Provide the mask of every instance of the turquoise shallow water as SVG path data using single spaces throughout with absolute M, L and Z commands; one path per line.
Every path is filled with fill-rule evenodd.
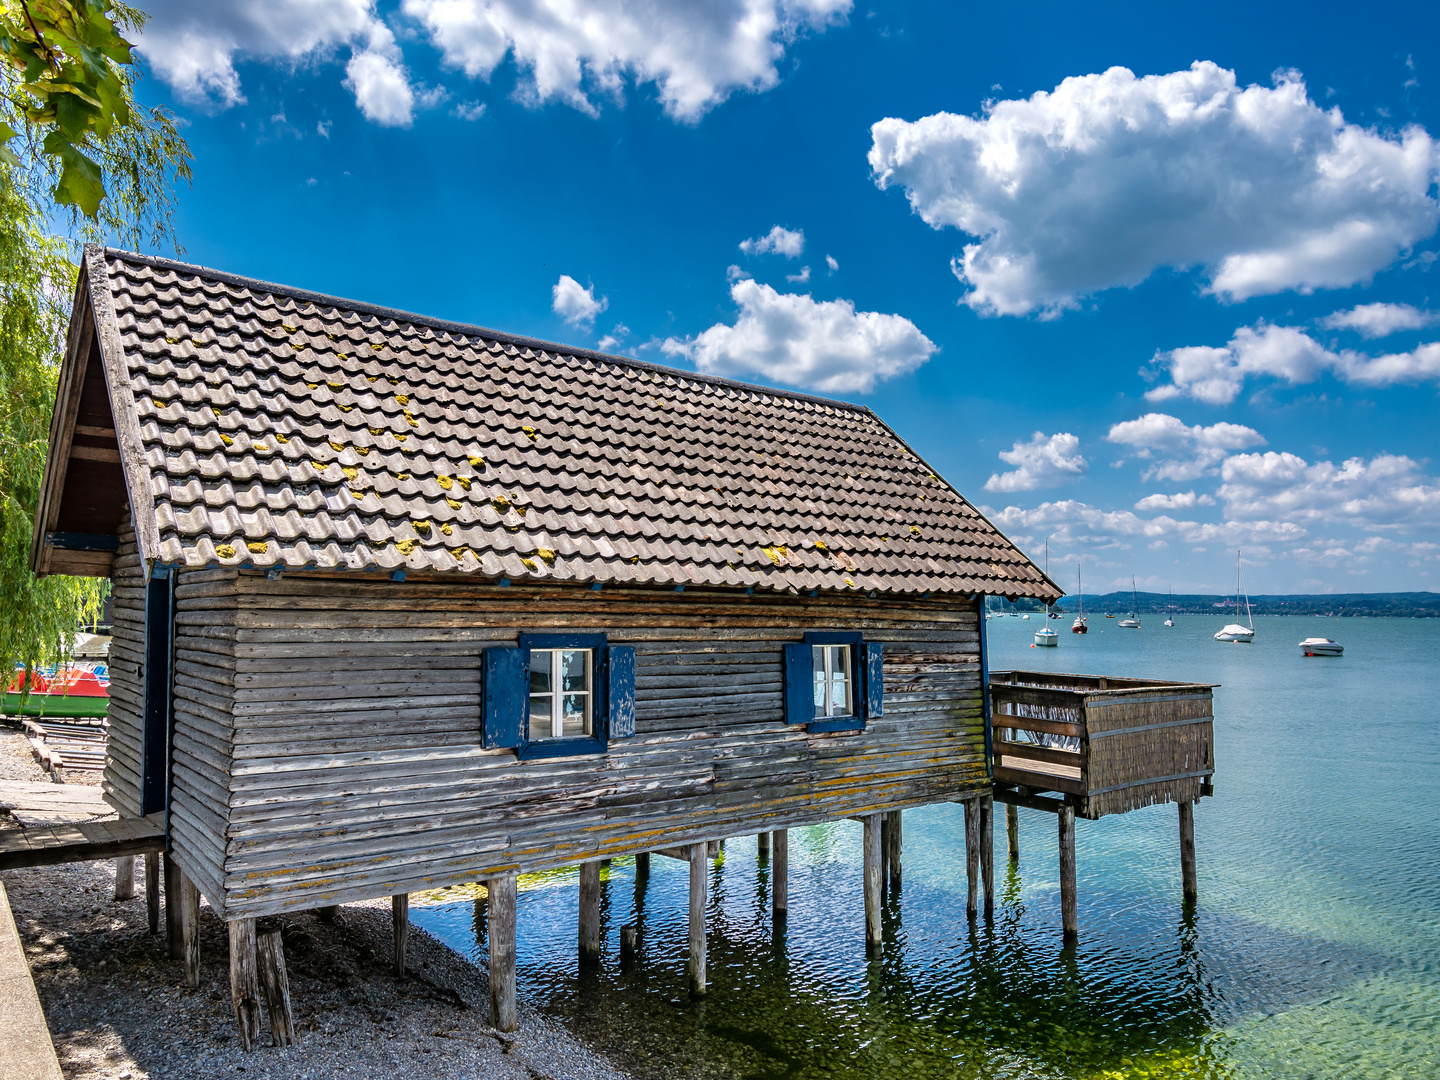
M 520 991 L 648 1075 L 800 1080 L 825 1077 L 1311 1077 L 1349 1080 L 1440 1075 L 1440 620 L 1261 618 L 1251 646 L 1213 642 L 1223 617 L 1181 616 L 1172 630 L 1153 617 L 1131 632 L 1097 616 L 1087 638 L 1066 634 L 1056 650 L 1028 647 L 1043 619 L 997 618 L 989 623 L 991 666 L 1216 682 L 1217 792 L 1195 812 L 1201 901 L 1189 920 L 1181 913 L 1176 808 L 1167 805 L 1077 825 L 1081 938 L 1067 949 L 1060 933 L 1054 816 L 1021 811 L 1021 861 L 1008 865 L 997 828 L 997 911 L 993 923 L 965 920 L 963 813 L 949 804 L 905 813 L 904 889 L 886 901 L 887 948 L 882 959 L 867 961 L 863 946 L 859 825 L 846 822 L 791 832 L 790 917 L 778 932 L 769 917 L 768 870 L 759 863 L 754 838 L 732 838 L 711 879 L 710 997 L 696 1004 L 684 997 L 686 867 L 657 856 L 648 885 L 638 892 L 628 859 L 610 866 L 604 892 L 605 958 L 599 971 L 579 972 L 576 960 L 576 873 L 522 878 L 518 943 Z M 412 909 L 412 919 L 483 965 L 474 930 L 484 910 L 466 902 Z M 1343 659 L 1302 659 L 1295 643 L 1310 635 L 1333 636 L 1347 646 Z M 640 919 L 642 957 L 624 970 L 618 960 L 619 926 Z

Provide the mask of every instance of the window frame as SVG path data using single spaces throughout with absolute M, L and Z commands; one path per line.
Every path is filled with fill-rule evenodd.
M 865 703 L 868 699 L 868 688 L 865 683 L 865 666 L 862 659 L 864 651 L 864 635 L 860 632 L 812 632 L 804 633 L 804 645 L 810 647 L 828 645 L 849 645 L 850 671 L 851 713 L 844 716 L 833 716 L 811 720 L 806 726 L 808 732 L 825 732 L 863 730 L 866 724 L 866 714 Z M 812 660 L 811 691 L 813 703 L 813 664 Z
M 524 721 L 521 727 L 517 756 L 522 760 L 571 756 L 606 752 L 608 745 L 609 704 L 608 697 L 609 668 L 608 639 L 604 633 L 576 633 L 572 634 L 520 634 L 518 641 L 522 674 L 526 681 L 524 695 Z M 592 735 L 586 736 L 553 737 L 532 741 L 530 737 L 529 706 L 529 679 L 532 650 L 591 650 L 589 696 Z M 563 692 L 557 687 L 552 689 L 553 700 L 563 698 Z

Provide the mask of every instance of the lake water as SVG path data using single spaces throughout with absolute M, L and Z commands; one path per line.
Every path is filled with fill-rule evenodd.
M 1201 900 L 1188 920 L 1181 909 L 1176 808 L 1171 804 L 1077 824 L 1080 942 L 1067 949 L 1060 928 L 1055 816 L 1021 810 L 1021 860 L 1006 862 L 1002 808 L 997 806 L 997 904 L 994 921 L 966 921 L 963 811 L 951 804 L 904 813 L 904 886 L 885 902 L 885 956 L 867 962 L 863 942 L 860 826 L 849 821 L 791 832 L 789 918 L 779 932 L 770 919 L 768 880 L 753 838 L 731 838 L 710 882 L 709 998 L 694 1004 L 684 994 L 687 868 L 655 856 L 648 885 L 638 896 L 630 859 L 612 863 L 604 890 L 605 957 L 600 970 L 579 972 L 576 957 L 577 873 L 522 877 L 518 916 L 519 991 L 645 1075 L 797 1080 L 883 1077 L 1048 1078 L 1309 1077 L 1345 1080 L 1440 1075 L 1440 620 L 1259 618 L 1253 646 L 1214 642 L 1223 617 L 1182 615 L 1172 630 L 1150 616 L 1137 632 L 1095 615 L 1086 638 L 1066 633 L 1055 650 L 1028 647 L 1043 619 L 995 618 L 988 623 L 991 666 L 1215 682 L 1217 792 L 1195 811 Z M 412 920 L 480 963 L 472 903 L 412 908 Z M 622 971 L 618 957 L 620 925 L 638 919 L 644 936 L 640 960 Z M 1301 658 L 1296 642 L 1311 635 L 1335 637 L 1347 647 L 1343 659 Z

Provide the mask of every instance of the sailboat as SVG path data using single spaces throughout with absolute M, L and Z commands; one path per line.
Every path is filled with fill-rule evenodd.
M 1077 593 L 1079 605 L 1079 611 L 1071 627 L 1071 633 L 1088 634 L 1088 626 L 1083 613 L 1083 585 L 1079 568 L 1077 566 Z
M 1242 592 L 1243 593 L 1247 618 L 1247 626 L 1236 623 L 1228 624 L 1213 636 L 1216 640 L 1239 643 L 1253 643 L 1255 631 L 1247 593 L 1243 589 L 1243 563 L 1240 552 L 1237 548 L 1237 576 L 1236 609 L 1238 614 Z
M 1167 618 L 1164 622 L 1164 627 L 1174 627 L 1175 623 L 1173 615 L 1173 586 L 1170 590 L 1169 601 L 1167 605 Z
M 1121 628 L 1141 628 L 1141 623 L 1138 617 L 1138 606 L 1136 598 L 1135 584 L 1135 580 L 1132 574 L 1132 610 L 1130 616 L 1120 621 L 1117 625 Z
M 1058 645 L 1058 634 L 1048 626 L 1048 617 L 1051 605 L 1047 603 L 1046 607 L 1047 613 L 1047 624 L 1034 634 L 1034 644 L 1043 647 L 1052 647 Z M 1048 537 L 1045 544 L 1045 572 L 1048 578 Z

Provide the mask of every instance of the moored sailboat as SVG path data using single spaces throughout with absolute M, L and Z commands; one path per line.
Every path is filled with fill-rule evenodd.
M 1240 552 L 1237 548 L 1237 576 L 1236 611 L 1238 616 L 1241 596 L 1243 592 L 1248 625 L 1241 625 L 1237 623 L 1228 624 L 1214 635 L 1215 640 L 1238 643 L 1253 643 L 1255 631 L 1247 593 L 1243 590 L 1243 563 Z
M 1077 565 L 1077 583 L 1078 613 L 1070 628 L 1072 633 L 1084 634 L 1088 633 L 1088 627 L 1083 610 L 1083 583 L 1080 570 Z
M 1141 623 L 1138 617 L 1138 606 L 1135 588 L 1135 580 L 1132 574 L 1132 609 L 1129 617 L 1121 620 L 1117 625 L 1121 628 L 1141 628 Z

